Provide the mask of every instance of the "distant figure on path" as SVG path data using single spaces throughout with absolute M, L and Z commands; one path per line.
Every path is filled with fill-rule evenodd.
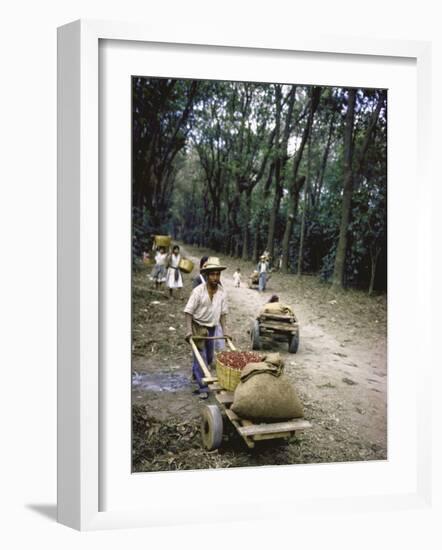
M 234 285 L 235 287 L 240 288 L 241 278 L 240 268 L 237 268 L 233 275 Z
M 257 270 L 259 275 L 259 292 L 264 292 L 266 287 L 267 278 L 267 274 L 269 270 L 269 265 L 265 255 L 260 256 L 260 261 L 257 266 Z
M 197 276 L 193 278 L 192 283 L 192 289 L 196 288 L 199 284 L 207 282 L 204 276 L 201 271 L 202 268 L 205 263 L 208 259 L 208 256 L 203 256 L 200 261 L 200 272 Z
M 172 250 L 172 254 L 168 257 L 168 267 L 166 279 L 166 285 L 169 289 L 170 298 L 172 297 L 174 289 L 181 289 L 183 286 L 183 281 L 179 265 L 181 258 L 179 245 L 175 245 Z
M 159 248 L 155 255 L 155 265 L 151 273 L 150 277 L 155 283 L 155 289 L 161 289 L 163 284 L 166 280 L 166 275 L 167 253 L 165 247 L 159 247 Z

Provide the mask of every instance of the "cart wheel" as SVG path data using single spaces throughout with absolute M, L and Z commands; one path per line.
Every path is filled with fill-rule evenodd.
M 204 447 L 210 451 L 220 447 L 222 439 L 223 429 L 223 423 L 221 413 L 216 405 L 205 405 L 202 410 L 201 429 L 201 434 Z
M 253 350 L 260 350 L 261 348 L 260 332 L 259 323 L 258 321 L 255 321 L 251 331 L 252 347 Z
M 289 338 L 289 353 L 296 353 L 298 349 L 299 343 L 299 336 L 298 334 L 294 334 L 290 337 Z

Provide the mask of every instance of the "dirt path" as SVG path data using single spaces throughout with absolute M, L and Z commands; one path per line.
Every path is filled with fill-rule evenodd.
M 345 461 L 387 458 L 386 297 L 370 298 L 361 292 L 334 292 L 315 278 L 273 273 L 264 294 L 247 287 L 246 278 L 253 268 L 252 264 L 221 257 L 221 261 L 229 267 L 222 275 L 222 282 L 229 299 L 229 331 L 238 349 L 250 349 L 249 323 L 272 293 L 277 293 L 281 301 L 293 306 L 300 324 L 300 344 L 297 354 L 288 354 L 287 343 L 273 343 L 271 348 L 281 353 L 285 367 L 304 404 L 306 417 L 314 426 L 287 445 L 268 446 L 259 454 L 251 454 L 239 444 L 219 451 L 214 465 L 203 460 L 197 432 L 200 404 L 189 379 L 191 356 L 188 346 L 184 341 L 184 317 L 182 310 L 191 288 L 190 277 L 185 278 L 185 288 L 181 298 L 166 299 L 162 294 L 149 294 L 147 300 L 141 301 L 150 287 L 146 270 L 135 274 L 134 288 L 140 300 L 135 299 L 134 311 L 140 311 L 134 323 L 135 344 L 133 366 L 133 403 L 141 406 L 151 428 L 154 420 L 170 428 L 170 439 L 176 438 L 173 425 L 178 422 L 189 436 L 180 447 L 172 446 L 172 465 L 154 461 L 145 448 L 138 455 L 138 470 L 231 466 L 242 465 Z M 208 251 L 186 246 L 182 251 L 198 265 L 201 256 Z M 244 277 L 240 288 L 234 288 L 232 274 L 239 266 Z M 193 451 L 188 461 L 180 462 L 177 457 L 187 454 L 186 442 Z M 140 436 L 138 445 L 145 440 Z

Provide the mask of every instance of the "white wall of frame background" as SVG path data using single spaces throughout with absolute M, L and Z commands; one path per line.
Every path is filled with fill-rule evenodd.
M 169 31 L 174 28 L 206 29 L 208 38 L 225 35 L 231 30 L 256 33 L 258 29 L 271 40 L 284 33 L 289 35 L 308 28 L 313 35 L 344 35 L 433 41 L 433 164 L 432 225 L 434 257 L 433 274 L 435 309 L 440 305 L 440 290 L 436 286 L 440 264 L 438 236 L 442 236 L 439 206 L 442 200 L 436 163 L 440 140 L 437 129 L 442 127 L 441 110 L 437 100 L 442 81 L 442 41 L 436 1 L 404 1 L 399 5 L 378 0 L 363 4 L 348 0 L 329 1 L 319 0 L 308 5 L 278 0 L 271 2 L 224 1 L 216 3 L 193 0 L 158 3 L 130 0 L 123 2 L 92 0 L 54 4 L 46 0 L 37 2 L 18 1 L 2 10 L 3 22 L 1 37 L 2 83 L 0 87 L 1 171 L 0 229 L 2 257 L 0 311 L 2 341 L 0 360 L 2 380 L 0 411 L 2 420 L 1 487 L 2 546 L 9 548 L 93 548 L 102 544 L 110 548 L 135 545 L 151 548 L 191 548 L 205 546 L 224 549 L 228 543 L 220 535 L 221 531 L 234 541 L 260 548 L 297 544 L 307 548 L 392 548 L 399 545 L 404 549 L 419 547 L 427 549 L 440 547 L 441 536 L 436 518 L 441 515 L 441 475 L 434 470 L 435 501 L 433 510 L 406 510 L 380 516 L 359 514 L 307 516 L 289 523 L 209 525 L 85 533 L 80 534 L 55 523 L 56 473 L 56 89 L 56 27 L 80 17 L 143 22 Z M 439 372 L 431 385 L 434 396 L 433 434 L 435 463 L 441 463 L 441 447 L 436 434 L 440 433 L 441 407 L 436 400 L 441 386 Z M 433 336 L 436 342 L 440 321 L 434 313 Z

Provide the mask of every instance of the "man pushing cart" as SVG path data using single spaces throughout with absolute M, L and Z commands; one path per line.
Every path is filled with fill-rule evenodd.
M 228 338 L 226 317 L 228 312 L 227 299 L 226 293 L 220 284 L 221 272 L 227 268 L 221 265 L 218 257 L 209 257 L 202 267 L 200 272 L 205 275 L 205 282 L 194 288 L 184 309 L 186 320 L 186 340 L 189 341 L 194 336 L 199 351 L 206 364 L 210 366 L 213 360 L 214 352 L 214 338 L 216 326 L 220 323 L 224 336 Z M 194 352 L 193 356 L 192 375 L 199 387 L 199 396 L 204 399 L 208 397 L 208 388 L 204 378 L 204 374 Z

